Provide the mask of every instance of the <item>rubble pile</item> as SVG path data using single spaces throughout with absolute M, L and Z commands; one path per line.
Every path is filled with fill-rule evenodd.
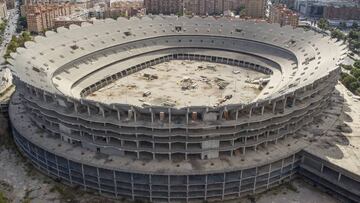
M 195 81 L 188 77 L 184 77 L 180 82 L 181 89 L 184 90 L 196 89 L 198 85 L 197 84 Z

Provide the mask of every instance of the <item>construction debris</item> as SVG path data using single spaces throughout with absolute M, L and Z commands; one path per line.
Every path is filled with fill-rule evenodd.
M 146 91 L 143 93 L 143 97 L 149 97 L 147 96 L 151 95 L 151 91 Z
M 158 76 L 155 74 L 151 74 L 145 73 L 144 72 L 143 77 L 148 80 L 153 80 L 158 79 Z
M 196 89 L 198 86 L 198 84 L 193 81 L 193 80 L 188 77 L 184 77 L 180 82 L 181 89 L 184 90 Z
M 223 98 L 218 99 L 218 102 L 216 104 L 217 106 L 227 101 L 228 100 L 229 100 L 233 97 L 230 93 L 230 95 L 227 95 Z
M 197 70 L 205 70 L 205 69 L 213 71 L 217 71 L 216 68 L 216 66 L 210 65 L 206 65 L 206 67 L 202 66 L 204 65 L 199 65 L 197 68 Z
M 230 83 L 226 81 L 223 79 L 216 77 L 214 80 L 214 82 L 218 85 L 219 89 L 225 89 Z

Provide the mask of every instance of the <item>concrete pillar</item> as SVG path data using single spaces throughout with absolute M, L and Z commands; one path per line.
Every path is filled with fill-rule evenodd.
M 186 124 L 190 123 L 189 122 L 189 108 L 187 108 L 186 119 Z
M 236 122 L 238 119 L 239 109 L 237 109 L 236 112 L 236 120 L 235 118 Z
M 44 91 L 42 95 L 43 95 L 43 99 L 46 103 L 47 101 L 46 96 Z
M 118 197 L 117 187 L 116 174 L 115 170 L 113 170 L 113 177 L 114 185 L 115 193 L 115 197 Z
M 240 197 L 241 195 L 241 186 L 242 176 L 243 172 L 242 174 L 243 170 L 241 170 L 240 173 L 239 186 L 238 196 Z
M 282 101 L 284 102 L 283 107 L 284 112 L 285 110 L 287 101 L 287 97 L 284 97 L 286 98 Z
M 134 194 L 134 182 L 133 173 L 130 174 L 131 178 L 131 192 L 132 200 L 134 200 L 135 199 Z
M 338 177 L 337 181 L 339 182 L 341 179 L 341 175 L 340 171 Z
M 128 120 L 131 120 L 133 116 L 133 114 L 132 110 L 128 110 Z
M 152 125 L 154 122 L 154 114 L 152 110 L 153 109 L 150 109 L 151 121 Z
M 77 115 L 78 113 L 78 105 L 75 101 L 74 103 L 74 110 Z
M 252 114 L 252 110 L 253 108 L 251 106 L 249 113 L 249 118 L 251 118 Z
M 208 175 L 206 175 L 205 182 L 205 190 L 204 199 L 206 202 L 207 198 L 207 194 L 208 190 L 207 192 L 208 188 L 207 190 L 208 186 Z
M 150 196 L 149 199 L 150 197 L 150 202 L 152 202 L 152 177 L 150 173 L 149 176 L 149 190 Z
M 297 105 L 296 104 L 296 97 L 294 95 L 292 107 L 293 106 Z
M 257 177 L 258 167 L 256 167 L 255 170 L 255 175 L 253 187 L 253 193 L 255 193 L 256 187 L 256 181 Z
M 82 178 L 83 180 L 84 190 L 86 190 L 86 186 L 85 177 L 83 164 L 81 164 Z
M 71 186 L 73 184 L 72 181 L 71 171 L 70 168 L 70 163 L 68 159 L 67 161 L 68 167 L 69 179 Z M 46 153 L 45 152 L 45 154 L 46 154 Z
M 100 179 L 99 173 L 99 169 L 100 168 L 96 167 L 97 171 L 97 181 L 99 193 L 102 194 L 101 190 Z
M 117 117 L 120 122 L 121 119 L 121 115 L 119 110 L 117 110 Z
M 171 110 L 169 107 L 168 111 L 168 115 L 169 125 L 170 130 L 171 128 L 170 129 L 171 119 Z
M 226 180 L 225 182 L 226 178 L 226 174 L 224 171 L 223 175 L 223 179 L 222 192 L 222 200 L 224 200 L 225 190 L 225 184 Z
M 101 113 L 103 118 L 105 118 L 105 110 L 101 107 L 99 107 L 99 109 Z
M 91 116 L 91 111 L 89 106 L 87 106 L 88 115 Z
M 262 116 L 264 113 L 265 106 L 262 106 L 261 113 Z
M 272 112 L 275 113 L 276 105 L 276 101 L 274 101 L 273 104 Z

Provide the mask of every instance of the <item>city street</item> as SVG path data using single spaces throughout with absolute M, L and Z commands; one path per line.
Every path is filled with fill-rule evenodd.
M 7 44 L 9 43 L 13 35 L 16 34 L 17 20 L 18 22 L 19 14 L 19 6 L 17 1 L 15 1 L 15 9 L 8 10 L 8 12 L 7 25 L 3 34 L 3 40 L 0 46 L 0 56 L 1 54 L 0 60 L 0 64 L 3 64 L 5 60 L 4 59 L 2 56 L 5 54 Z M 1 66 L 2 68 L 2 65 Z

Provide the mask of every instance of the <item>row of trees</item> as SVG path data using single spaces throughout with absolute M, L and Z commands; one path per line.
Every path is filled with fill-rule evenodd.
M 347 41 L 349 45 L 349 49 L 353 52 L 359 54 L 360 52 L 360 26 L 355 22 L 354 22 L 348 35 L 344 34 L 340 29 L 336 28 L 332 28 L 327 20 L 322 18 L 323 19 L 320 19 L 318 23 L 318 27 L 323 30 L 329 30 L 332 38 L 337 38 L 335 39 Z M 346 23 L 342 22 L 341 24 L 340 22 L 339 28 L 345 29 L 346 27 Z
M 358 60 L 352 65 L 339 65 L 343 68 L 351 72 L 349 73 L 342 72 L 341 77 L 341 82 L 352 92 L 357 95 L 360 95 L 360 60 Z
M 5 52 L 4 58 L 6 59 L 10 57 L 10 53 L 12 52 L 16 52 L 16 49 L 19 47 L 24 47 L 25 42 L 28 41 L 32 40 L 32 38 L 29 32 L 22 32 L 18 37 L 14 36 L 12 36 L 12 38 L 7 47 L 6 54 Z

